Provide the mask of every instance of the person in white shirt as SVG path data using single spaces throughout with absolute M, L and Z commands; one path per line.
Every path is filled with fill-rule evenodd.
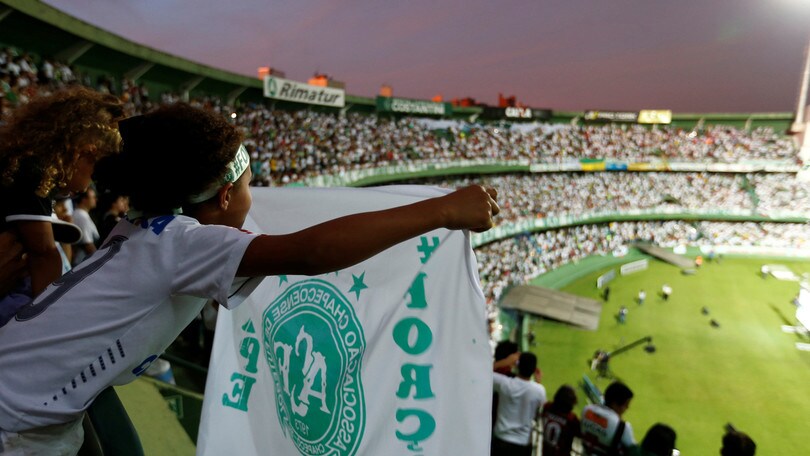
M 82 239 L 74 246 L 73 251 L 72 265 L 75 267 L 96 251 L 96 244 L 99 239 L 99 232 L 89 213 L 97 204 L 97 197 L 94 189 L 90 188 L 79 194 L 74 198 L 73 223 L 81 229 L 82 233 Z
M 493 372 L 493 390 L 499 394 L 497 419 L 493 431 L 491 454 L 495 456 L 530 456 L 532 452 L 531 432 L 534 421 L 538 417 L 547 398 L 544 386 L 540 384 L 542 374 L 537 365 L 537 359 L 535 355 L 528 352 L 513 354 L 495 365 L 496 370 L 502 366 L 497 365 L 506 363 L 517 364 L 518 373 L 516 377 L 510 377 L 497 372 Z M 537 383 L 532 382 L 533 376 Z
M 492 215 L 499 213 L 495 190 L 474 185 L 443 196 L 396 208 L 341 217 L 294 233 L 279 235 L 258 235 L 240 230 L 251 206 L 249 158 L 239 131 L 224 118 L 181 103 L 120 122 L 119 126 L 125 144 L 122 152 L 96 167 L 99 186 L 112 184 L 130 197 L 133 209 L 114 229 L 97 253 L 48 287 L 37 299 L 22 307 L 0 332 L 0 386 L 0 454 L 75 454 L 83 440 L 82 417 L 99 393 L 109 386 L 125 384 L 141 376 L 189 322 L 199 314 L 206 301 L 213 299 L 226 308 L 236 307 L 264 276 L 284 274 L 314 275 L 346 268 L 398 243 L 438 228 L 485 231 L 493 226 Z
M 585 407 L 582 414 L 581 425 L 584 456 L 608 456 L 624 454 L 636 445 L 631 425 L 620 418 L 629 407 L 633 394 L 629 387 L 617 381 L 610 384 L 605 391 L 605 404 L 591 404 Z

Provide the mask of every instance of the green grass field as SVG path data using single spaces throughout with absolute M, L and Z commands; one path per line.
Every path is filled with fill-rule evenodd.
M 799 283 L 759 278 L 759 267 L 765 263 L 786 265 L 798 274 L 810 271 L 810 263 L 778 260 L 724 258 L 721 264 L 707 263 L 693 276 L 684 276 L 673 266 L 652 259 L 648 270 L 615 279 L 611 284 L 610 302 L 605 303 L 598 331 L 579 330 L 561 323 L 542 320 L 534 322 L 535 343 L 532 349 L 538 356 L 549 398 L 563 382 L 578 386 L 583 374 L 588 374 L 603 391 L 610 380 L 598 379 L 587 363 L 596 349 L 611 350 L 645 336 L 652 336 L 657 352 L 648 355 L 641 346 L 611 359 L 611 371 L 634 390 L 635 397 L 625 417 L 633 426 L 638 442 L 655 422 L 670 424 L 678 434 L 677 445 L 684 456 L 718 454 L 724 425 L 730 422 L 756 440 L 758 455 L 800 455 L 810 453 L 807 448 L 810 413 L 810 353 L 797 350 L 794 342 L 810 342 L 805 337 L 782 332 L 781 325 L 795 325 L 795 308 L 790 302 L 799 289 Z M 603 270 L 584 277 L 564 287 L 564 291 L 595 298 L 599 295 L 594 283 Z M 614 317 L 622 304 L 629 309 L 626 325 L 619 325 Z M 675 290 L 667 303 L 659 296 L 661 287 L 666 281 Z M 641 307 L 634 301 L 641 288 L 647 291 L 647 302 Z M 709 323 L 712 317 L 720 323 L 720 328 L 712 328 Z M 585 394 L 581 392 L 579 409 L 586 404 Z M 710 310 L 708 317 L 700 312 L 703 305 Z

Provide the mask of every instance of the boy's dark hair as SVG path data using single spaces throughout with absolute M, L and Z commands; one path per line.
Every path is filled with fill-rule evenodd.
M 671 456 L 673 449 L 675 448 L 676 436 L 674 429 L 662 423 L 657 423 L 648 430 L 641 444 L 641 448 L 651 454 L 657 456 Z
M 522 352 L 519 358 L 518 365 L 518 376 L 526 378 L 530 377 L 535 372 L 537 365 L 537 360 L 536 356 L 532 353 L 528 352 Z
M 188 198 L 204 191 L 212 184 L 224 177 L 227 165 L 235 156 L 242 139 L 240 132 L 221 116 L 182 103 L 162 107 L 148 114 L 124 120 L 119 125 L 124 142 L 122 153 L 99 163 L 96 168 L 96 179 L 105 189 L 129 195 L 133 209 L 151 213 L 169 213 L 188 204 Z
M 737 431 L 729 431 L 724 436 L 722 440 L 722 447 L 720 453 L 723 456 L 755 456 L 756 444 L 747 434 Z
M 96 145 L 94 156 L 96 160 L 105 156 L 118 153 L 121 143 L 121 138 L 114 123 L 123 116 L 123 106 L 116 97 L 77 86 L 34 98 L 30 102 L 15 109 L 9 122 L 0 129 L 0 185 L 11 186 L 24 191 L 31 191 L 41 197 L 46 197 L 56 188 L 65 186 L 73 175 L 76 149 L 84 145 Z
M 605 391 L 605 405 L 609 406 L 614 405 L 623 405 L 633 398 L 634 394 L 626 385 L 617 381 L 610 384 Z
M 494 354 L 494 359 L 497 361 L 502 360 L 515 353 L 519 351 L 517 343 L 507 340 L 505 340 L 498 343 L 495 349 Z
M 555 393 L 551 407 L 551 410 L 556 413 L 561 415 L 571 413 L 577 402 L 577 398 L 575 390 L 571 385 L 561 385 Z

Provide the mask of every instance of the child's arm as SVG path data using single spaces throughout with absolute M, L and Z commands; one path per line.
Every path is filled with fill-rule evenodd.
M 477 186 L 471 186 L 446 195 L 390 209 L 344 216 L 288 235 L 264 235 L 258 237 L 248 246 L 236 275 L 245 277 L 285 274 L 315 275 L 342 269 L 360 262 L 398 243 L 439 228 L 485 231 L 493 226 L 492 217 L 500 210 L 494 198 L 498 195 L 494 189 Z
M 14 225 L 19 233 L 20 240 L 28 257 L 28 264 L 30 272 L 33 297 L 37 296 L 52 282 L 59 278 L 62 274 L 62 261 L 56 246 L 50 221 L 15 221 Z

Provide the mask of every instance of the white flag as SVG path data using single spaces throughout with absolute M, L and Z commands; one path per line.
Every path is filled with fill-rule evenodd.
M 353 267 L 315 277 L 297 276 L 268 276 L 244 303 L 232 311 L 220 310 L 198 441 L 198 454 L 215 456 L 264 454 L 320 456 L 383 455 L 489 455 L 492 379 L 484 299 L 478 281 L 476 263 L 467 232 L 437 230 L 398 245 Z M 443 190 L 424 187 L 402 186 L 368 189 L 253 189 L 253 205 L 246 229 L 275 235 L 292 232 L 342 215 L 393 207 L 444 194 Z

